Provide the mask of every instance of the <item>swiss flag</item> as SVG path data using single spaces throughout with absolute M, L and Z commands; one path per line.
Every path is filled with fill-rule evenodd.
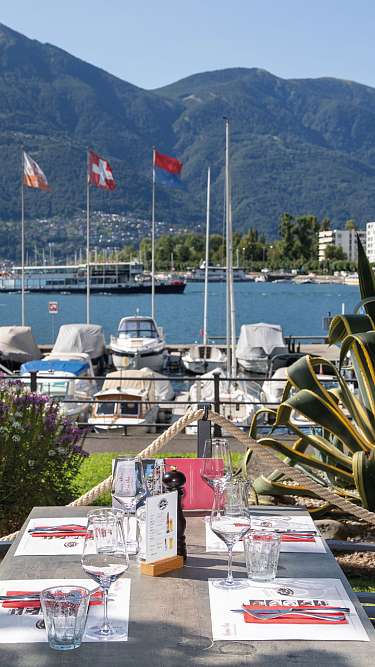
M 91 149 L 88 154 L 88 183 L 99 188 L 110 190 L 114 190 L 116 186 L 116 183 L 113 177 L 112 169 L 108 161 L 94 153 Z

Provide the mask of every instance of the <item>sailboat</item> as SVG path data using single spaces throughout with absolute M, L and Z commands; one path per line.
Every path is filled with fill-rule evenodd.
M 221 377 L 220 386 L 220 398 L 225 404 L 220 411 L 238 427 L 248 429 L 255 411 L 260 408 L 264 400 L 264 394 L 257 383 L 235 380 L 237 373 L 237 367 L 235 351 L 236 345 L 235 312 L 233 281 L 231 193 L 229 167 L 229 121 L 225 118 L 226 134 L 225 175 L 226 242 L 226 258 L 227 278 L 226 301 L 226 377 L 222 369 L 216 369 Z M 212 402 L 214 384 L 212 378 L 215 371 L 211 371 L 203 376 L 192 385 L 185 400 L 200 402 L 205 401 Z M 196 423 L 192 423 L 185 431 L 191 433 L 196 430 Z M 179 414 L 178 397 L 177 404 L 173 413 L 176 418 Z M 181 395 L 180 401 L 184 400 Z
M 187 371 L 197 374 L 206 373 L 218 368 L 223 370 L 226 366 L 227 358 L 225 352 L 218 346 L 208 344 L 208 281 L 209 259 L 209 238 L 210 216 L 210 168 L 208 168 L 207 181 L 207 196 L 206 219 L 206 244 L 205 269 L 204 304 L 203 329 L 203 344 L 193 344 L 182 357 L 183 364 Z

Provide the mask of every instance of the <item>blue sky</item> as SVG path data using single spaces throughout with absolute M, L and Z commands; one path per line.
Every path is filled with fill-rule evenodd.
M 194 73 L 229 67 L 260 67 L 284 78 L 303 78 L 330 76 L 357 81 L 375 87 L 375 71 L 374 64 L 375 0 L 230 0 L 98 0 L 36 0 L 13 0 L 1 6 L 0 22 L 32 38 L 51 43 L 134 84 L 147 88 L 162 86 Z

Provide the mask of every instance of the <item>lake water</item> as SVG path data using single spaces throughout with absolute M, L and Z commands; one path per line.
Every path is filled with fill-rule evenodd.
M 325 334 L 322 321 L 329 311 L 333 314 L 340 313 L 344 302 L 346 312 L 351 312 L 360 299 L 358 286 L 312 284 L 298 285 L 291 283 L 235 283 L 237 335 L 241 324 L 260 322 L 277 323 L 282 325 L 285 335 L 321 335 Z M 203 283 L 193 284 L 189 283 L 184 294 L 168 295 L 156 295 L 156 317 L 158 325 L 164 328 L 167 341 L 171 343 L 188 343 L 200 340 L 203 316 Z M 31 326 L 37 343 L 50 343 L 61 324 L 85 322 L 85 295 L 64 295 L 26 294 L 26 323 Z M 106 340 L 115 333 L 121 317 L 135 314 L 138 308 L 140 314 L 149 315 L 151 308 L 150 294 L 134 295 L 98 295 L 91 298 L 91 321 L 104 327 Z M 225 283 L 210 284 L 209 297 L 209 336 L 225 336 Z M 17 294 L 0 294 L 0 325 L 21 324 L 21 296 Z M 58 300 L 59 312 L 55 315 L 48 314 L 48 301 Z

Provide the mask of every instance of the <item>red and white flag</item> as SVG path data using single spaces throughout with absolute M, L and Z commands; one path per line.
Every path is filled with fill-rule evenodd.
M 28 187 L 41 189 L 42 190 L 50 190 L 48 182 L 44 173 L 37 163 L 27 154 L 23 151 L 23 184 Z
M 116 186 L 116 183 L 113 177 L 112 169 L 108 161 L 94 153 L 91 149 L 88 154 L 88 183 L 99 188 L 110 190 L 114 190 Z

